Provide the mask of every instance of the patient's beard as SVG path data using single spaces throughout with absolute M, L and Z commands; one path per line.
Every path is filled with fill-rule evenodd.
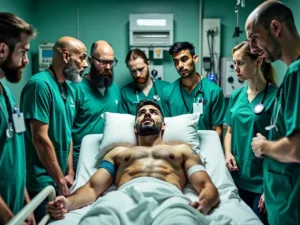
M 161 130 L 162 124 L 163 123 L 159 122 L 155 124 L 154 123 L 147 125 L 138 124 L 135 126 L 139 129 L 137 129 L 137 133 L 140 137 L 141 136 L 158 135 L 159 134 Z
M 90 76 L 92 85 L 96 87 L 97 89 L 102 88 L 107 88 L 111 86 L 113 82 L 113 69 L 109 70 L 105 69 L 99 71 L 94 65 L 93 63 L 91 66 L 90 72 Z

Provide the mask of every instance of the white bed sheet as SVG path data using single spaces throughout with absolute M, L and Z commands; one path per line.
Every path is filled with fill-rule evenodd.
M 228 216 L 234 220 L 239 225 L 263 225 L 258 218 L 248 206 L 242 201 L 238 195 L 238 192 L 230 174 L 225 165 L 225 160 L 221 144 L 218 135 L 215 131 L 198 131 L 200 141 L 201 153 L 202 157 L 205 157 L 204 164 L 207 171 L 218 190 L 220 195 L 220 204 L 211 213 L 218 215 L 223 215 Z M 84 137 L 82 141 L 75 182 L 72 192 L 84 185 L 87 181 L 97 169 L 98 162 L 95 158 L 99 150 L 102 134 L 92 134 Z M 52 221 L 48 224 L 55 225 L 67 225 L 71 224 L 74 225 L 78 224 L 81 217 L 88 211 L 91 206 L 88 206 L 83 208 L 76 210 L 67 213 L 65 220 L 56 221 Z M 196 200 L 198 196 L 191 186 L 184 187 L 184 194 L 192 200 Z M 106 192 L 111 191 L 116 189 L 116 186 L 111 186 Z

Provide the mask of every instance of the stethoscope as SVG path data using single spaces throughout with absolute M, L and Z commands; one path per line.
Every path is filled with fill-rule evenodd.
M 278 127 L 276 125 L 278 118 L 279 113 L 281 108 L 281 104 L 280 104 L 277 109 L 276 112 L 275 118 L 274 121 L 272 116 L 271 119 L 271 123 L 270 125 L 265 127 L 266 128 L 264 129 L 269 131 L 275 128 L 276 130 L 277 131 L 278 131 Z M 276 96 L 274 104 L 274 109 L 276 108 L 278 101 L 278 99 L 281 94 L 282 89 L 282 85 L 281 85 L 278 90 Z
M 11 106 L 6 92 L 4 89 L 3 85 L 0 82 L 0 84 L 2 87 L 3 92 L 6 105 L 7 106 L 8 116 L 6 116 L 4 109 L 0 101 L 0 106 L 1 110 L 3 113 L 5 117 L 7 126 L 6 133 L 7 138 L 11 139 L 14 135 L 14 131 L 12 121 L 12 114 L 13 114 Z M 18 113 L 19 113 L 18 107 L 14 106 L 14 110 Z
M 154 101 L 159 102 L 160 100 L 160 96 L 158 95 L 155 83 L 155 80 L 151 78 L 150 79 L 152 80 L 154 91 L 154 95 L 153 97 Z M 137 104 L 140 102 L 138 94 L 139 93 L 137 85 L 135 89 L 136 97 L 136 102 L 133 102 Z
M 280 85 L 280 87 L 278 89 L 275 100 L 274 104 L 274 108 L 275 110 L 276 106 L 277 108 L 275 118 L 274 120 L 272 116 L 271 119 L 270 125 L 265 127 L 266 128 L 264 129 L 269 131 L 275 128 L 278 133 L 278 127 L 276 125 L 278 118 L 278 116 L 282 106 L 282 104 L 280 104 L 279 103 L 278 108 L 277 105 L 279 97 L 280 96 L 282 91 L 283 85 Z M 300 59 L 300 55 L 297 59 L 298 60 Z M 282 103 L 284 103 L 283 101 L 282 99 Z
M 66 101 L 68 97 L 66 96 L 65 95 L 63 91 L 62 86 L 59 82 L 57 78 L 57 76 L 52 66 L 52 64 L 49 68 L 49 69 L 53 74 L 55 78 L 57 84 L 59 88 L 60 94 L 63 100 Z
M 204 103 L 204 92 L 202 90 L 202 79 L 200 76 L 200 84 L 199 88 L 196 92 L 194 96 L 194 103 L 196 102 L 197 96 L 201 94 L 202 95 L 202 99 L 201 101 L 199 96 L 197 102 L 201 102 L 200 101 Z M 179 83 L 180 89 L 181 97 L 184 103 L 187 113 L 191 113 L 193 107 L 192 106 L 190 110 L 187 105 L 187 104 L 183 95 L 182 86 L 181 82 Z
M 265 108 L 263 102 L 264 104 L 264 100 L 268 90 L 269 82 L 266 82 L 266 86 L 265 86 L 263 98 L 261 99 L 260 103 L 257 104 L 254 108 L 254 113 L 258 115 L 262 113 L 263 112 Z

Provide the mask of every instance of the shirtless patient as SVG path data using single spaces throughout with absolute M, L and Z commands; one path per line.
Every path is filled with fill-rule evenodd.
M 66 198 L 63 196 L 59 196 L 53 201 L 48 203 L 47 209 L 53 219 L 63 219 L 66 213 L 71 210 L 77 209 L 95 202 L 104 191 L 114 182 L 118 188 L 134 179 L 144 177 L 149 177 L 158 179 L 164 182 L 175 185 L 181 192 L 188 180 L 199 194 L 198 201 L 188 203 L 193 207 L 204 214 L 207 214 L 219 201 L 219 196 L 215 187 L 201 163 L 200 158 L 197 154 L 193 153 L 190 147 L 186 144 L 174 145 L 166 145 L 162 143 L 162 136 L 166 126 L 164 122 L 159 105 L 149 100 L 145 100 L 140 102 L 137 106 L 136 124 L 134 128 L 137 138 L 138 146 L 133 148 L 123 147 L 116 147 L 106 154 L 99 169 L 90 179 L 86 184 L 71 195 Z M 180 130 L 177 134 L 180 135 Z

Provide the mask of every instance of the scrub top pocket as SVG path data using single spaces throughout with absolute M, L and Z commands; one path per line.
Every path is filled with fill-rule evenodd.
M 292 193 L 293 187 L 290 176 L 288 175 L 281 174 L 268 170 L 266 172 L 266 176 L 268 176 L 268 179 L 273 181 L 274 187 L 271 192 L 269 190 L 269 194 L 273 195 L 272 198 L 276 199 L 275 205 L 280 206 L 278 205 L 283 205 L 283 207 L 286 205 L 290 195 Z

